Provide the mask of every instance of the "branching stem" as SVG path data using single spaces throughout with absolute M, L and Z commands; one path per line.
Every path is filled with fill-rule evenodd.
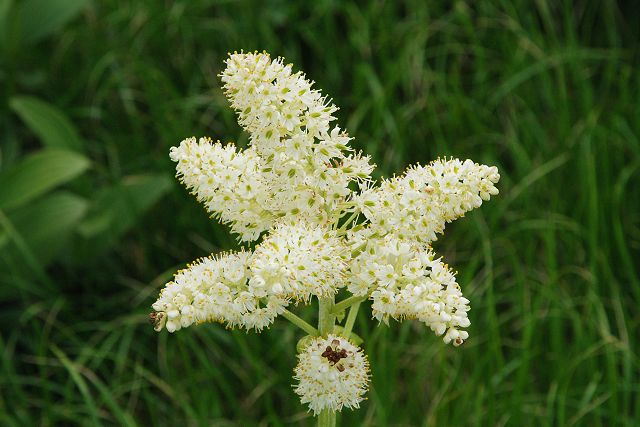
M 344 338 L 348 340 L 350 336 L 352 330 L 357 316 L 361 301 L 359 301 L 354 303 L 351 307 L 346 321 L 344 327 Z
M 367 296 L 352 296 L 333 305 L 333 314 L 337 315 L 338 314 L 355 304 L 359 304 L 367 299 Z
M 297 326 L 303 330 L 308 334 L 312 336 L 315 336 L 319 335 L 319 331 L 311 325 L 290 311 L 285 309 L 282 315 L 284 317 L 292 323 Z

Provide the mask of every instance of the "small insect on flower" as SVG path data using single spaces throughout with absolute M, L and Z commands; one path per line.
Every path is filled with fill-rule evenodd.
M 320 356 L 327 358 L 331 364 L 335 366 L 342 358 L 347 358 L 348 356 L 347 350 L 339 347 L 341 341 L 334 339 L 331 344 L 331 346 L 326 346 L 325 351 Z M 341 365 L 337 365 L 336 368 L 342 372 L 345 368 Z
M 302 403 L 308 403 L 311 410 L 316 414 L 325 409 L 333 411 L 340 411 L 343 407 L 358 408 L 368 388 L 369 376 L 369 364 L 363 351 L 344 338 L 334 335 L 330 335 L 326 338 L 314 337 L 298 355 L 299 362 L 294 371 L 294 378 L 300 382 L 294 387 L 295 392 L 300 395 Z
M 164 325 L 164 323 L 166 320 L 166 314 L 163 312 L 152 312 L 148 314 L 149 321 L 154 327 L 155 332 L 156 331 L 160 331 Z

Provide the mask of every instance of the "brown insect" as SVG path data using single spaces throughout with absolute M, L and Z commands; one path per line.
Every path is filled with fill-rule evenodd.
M 332 340 L 332 346 L 327 346 L 325 350 L 321 355 L 321 356 L 326 358 L 332 365 L 336 365 L 342 359 L 348 357 L 348 352 L 344 349 L 340 349 L 338 340 Z M 340 372 L 344 371 L 344 368 L 341 364 L 336 366 Z
M 149 312 L 148 318 L 149 322 L 153 325 L 156 323 L 159 316 L 157 315 L 160 313 L 156 312 L 151 312 L 150 314 Z
M 165 317 L 165 313 L 163 312 L 151 312 L 148 317 L 150 323 L 153 325 L 155 330 L 159 331 L 162 326 L 162 322 Z

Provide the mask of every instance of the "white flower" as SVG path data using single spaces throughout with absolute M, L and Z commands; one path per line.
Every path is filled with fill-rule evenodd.
M 260 330 L 272 323 L 275 317 L 283 312 L 288 303 L 286 299 L 275 296 L 261 298 L 251 293 L 247 284 L 250 253 L 242 251 L 198 260 L 176 274 L 173 281 L 169 282 L 162 290 L 158 299 L 153 305 L 155 312 L 150 316 L 157 331 L 165 327 L 170 333 L 195 323 L 212 322 L 227 323 L 230 327 L 239 326 L 249 329 Z
M 348 288 L 355 295 L 368 295 L 372 301 L 372 314 L 378 320 L 387 322 L 390 317 L 397 320 L 416 319 L 424 323 L 438 335 L 443 335 L 445 343 L 453 342 L 456 346 L 462 344 L 469 334 L 461 329 L 470 325 L 467 313 L 469 309 L 469 300 L 463 297 L 454 275 L 440 259 L 436 259 L 434 254 L 430 248 L 417 243 L 409 243 L 390 235 L 380 238 L 369 238 L 366 249 L 353 259 L 351 265 L 352 276 Z
M 437 239 L 436 233 L 443 233 L 446 224 L 462 216 L 467 212 L 479 206 L 492 195 L 499 194 L 495 185 L 500 177 L 496 168 L 477 164 L 469 160 L 461 161 L 457 159 L 438 160 L 425 167 L 417 165 L 408 169 L 404 175 L 385 180 L 376 188 L 367 188 L 359 195 L 354 197 L 355 202 L 370 222 L 369 228 L 371 233 L 381 235 L 391 233 L 403 239 L 414 240 L 424 243 L 428 243 Z
M 285 66 L 281 57 L 272 61 L 267 53 L 233 53 L 226 61 L 227 66 L 221 75 L 226 95 L 239 116 L 239 123 L 251 134 L 253 143 L 257 145 L 261 155 L 268 155 L 277 150 L 279 138 L 272 138 L 274 133 L 284 138 L 303 131 L 312 137 L 320 137 L 329 131 L 330 122 L 336 119 L 332 115 L 338 108 L 324 98 L 318 90 L 312 89 L 313 82 L 307 80 L 302 72 L 293 73 L 291 64 Z
M 326 338 L 318 337 L 312 339 L 306 348 L 299 353 L 298 357 L 299 361 L 294 370 L 294 378 L 299 382 L 294 387 L 295 392 L 299 395 L 303 404 L 308 404 L 310 409 L 316 414 L 326 409 L 332 411 L 341 411 L 343 407 L 358 408 L 368 388 L 369 376 L 369 365 L 366 355 L 357 347 L 343 337 L 330 334 Z
M 256 248 L 250 265 L 251 273 L 249 284 L 252 293 L 259 296 L 273 295 L 308 302 L 312 295 L 322 298 L 334 295 L 344 285 L 349 253 L 343 240 L 338 238 L 335 232 L 327 228 L 302 221 L 294 224 L 278 224 L 264 241 Z
M 197 142 L 194 137 L 182 141 L 178 147 L 172 147 L 170 154 L 171 159 L 176 162 L 177 175 L 181 180 L 206 207 L 208 211 L 219 217 L 222 222 L 231 224 L 232 231 L 240 234 L 243 240 L 255 240 L 261 233 L 270 227 L 275 218 L 275 208 L 263 202 L 269 195 L 269 185 L 261 171 L 261 160 L 252 149 L 238 152 L 232 144 L 224 146 L 219 142 L 213 143 L 209 138 L 200 138 Z

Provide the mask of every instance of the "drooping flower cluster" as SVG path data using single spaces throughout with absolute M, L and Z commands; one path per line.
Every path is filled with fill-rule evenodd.
M 373 302 L 372 309 L 375 318 L 386 321 L 391 317 L 397 320 L 408 318 L 421 320 L 446 342 L 458 346 L 468 337 L 468 333 L 460 329 L 470 325 L 467 314 L 469 301 L 463 297 L 454 275 L 442 261 L 436 258 L 429 244 L 444 230 L 446 223 L 455 220 L 499 192 L 495 186 L 499 178 L 497 168 L 479 165 L 469 160 L 436 160 L 425 168 L 418 165 L 410 168 L 401 176 L 383 181 L 379 187 L 366 188 L 352 199 L 367 220 L 366 225 L 350 233 L 349 240 L 353 248 L 360 248 L 361 252 L 352 260 L 349 290 L 355 295 L 369 295 Z
M 366 244 L 366 248 L 353 260 L 351 270 L 353 274 L 349 286 L 349 291 L 356 295 L 369 295 L 372 301 L 372 314 L 376 319 L 388 322 L 389 317 L 399 320 L 404 319 L 416 319 L 426 324 L 438 335 L 444 335 L 445 344 L 453 341 L 456 346 L 461 344 L 468 336 L 468 332 L 459 330 L 470 325 L 467 315 L 469 301 L 463 297 L 454 275 L 442 261 L 438 259 L 430 248 L 411 242 L 403 241 L 392 235 L 387 235 L 383 238 L 372 238 Z
M 320 337 L 313 339 L 298 355 L 299 360 L 294 372 L 294 377 L 299 383 L 294 388 L 295 392 L 300 395 L 302 403 L 308 403 L 311 410 L 316 414 L 323 410 L 340 411 L 344 406 L 351 409 L 358 408 L 368 388 L 369 372 L 369 364 L 365 354 L 361 350 L 346 339 L 337 335 L 329 334 L 326 338 Z
M 200 259 L 175 275 L 160 294 L 151 317 L 157 330 L 165 328 L 171 332 L 201 322 L 222 322 L 228 326 L 262 330 L 284 313 L 289 303 L 310 303 L 314 298 L 332 301 L 343 287 L 354 296 L 371 300 L 373 317 L 381 321 L 415 319 L 424 323 L 446 342 L 460 345 L 467 337 L 469 303 L 448 266 L 435 255 L 430 245 L 448 224 L 499 192 L 495 186 L 500 177 L 496 168 L 456 159 L 439 159 L 426 166 L 414 165 L 400 175 L 375 184 L 370 177 L 374 167 L 368 158 L 349 147 L 350 136 L 333 123 L 337 109 L 301 72 L 295 72 L 279 58 L 272 60 L 267 53 L 230 54 L 222 78 L 226 95 L 237 114 L 240 125 L 250 134 L 250 146 L 244 150 L 205 138 L 187 138 L 171 150 L 171 159 L 176 162 L 177 176 L 215 218 L 228 225 L 242 242 L 258 241 L 255 249 Z M 367 389 L 368 367 L 364 354 L 342 337 L 325 333 L 302 351 L 296 373 L 296 391 L 314 412 L 357 407 Z
M 166 285 L 153 307 L 157 313 L 153 319 L 157 331 L 165 327 L 170 333 L 195 323 L 212 322 L 226 323 L 230 327 L 239 326 L 248 329 L 261 330 L 272 322 L 275 317 L 280 314 L 288 304 L 288 300 L 277 295 L 257 296 L 247 284 L 249 274 L 248 265 L 250 253 L 243 251 L 197 260 L 186 269 L 178 272 L 173 280 Z

